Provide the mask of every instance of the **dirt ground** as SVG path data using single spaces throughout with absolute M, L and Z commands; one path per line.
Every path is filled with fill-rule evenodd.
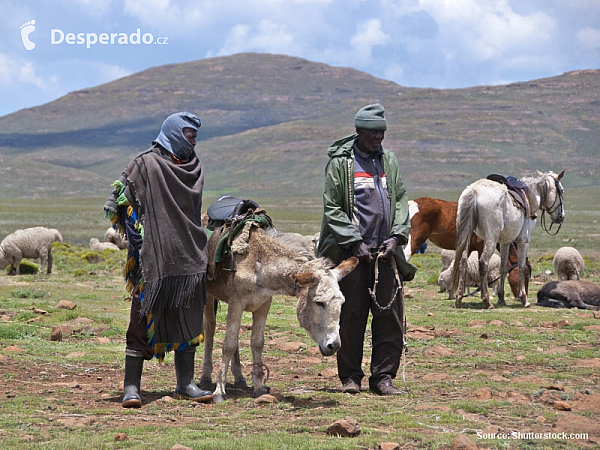
M 158 380 L 169 380 L 174 384 L 174 367 L 168 361 L 162 364 L 147 361 L 142 381 L 143 409 L 155 406 L 160 408 L 161 414 L 146 414 L 124 415 L 121 405 L 122 369 L 112 369 L 100 366 L 89 367 L 79 364 L 69 364 L 69 358 L 75 359 L 84 355 L 71 353 L 63 363 L 28 363 L 25 368 L 19 360 L 19 347 L 4 348 L 0 360 L 0 372 L 14 374 L 8 379 L 4 378 L 3 397 L 10 399 L 25 395 L 45 398 L 43 410 L 36 411 L 41 429 L 59 426 L 69 428 L 93 426 L 108 429 L 150 425 L 154 422 L 163 426 L 170 423 L 179 426 L 197 421 L 197 417 L 178 413 L 184 406 L 170 397 L 169 386 L 149 389 L 148 384 L 157 384 Z M 515 431 L 541 433 L 589 433 L 589 439 L 576 441 L 580 445 L 594 447 L 600 444 L 600 393 L 595 390 L 580 390 L 549 381 L 549 373 L 541 372 L 538 367 L 528 367 L 512 362 L 499 366 L 477 368 L 471 376 L 506 382 L 506 390 L 500 391 L 485 387 L 466 393 L 458 393 L 457 384 L 441 367 L 438 372 L 419 373 L 419 363 L 409 359 L 406 372 L 407 383 L 432 383 L 445 381 L 456 389 L 437 388 L 420 392 L 418 400 L 411 402 L 415 411 L 442 413 L 452 411 L 447 403 L 462 396 L 478 402 L 500 400 L 534 409 L 535 416 L 518 420 L 503 408 L 491 411 L 485 416 L 460 410 L 455 410 L 484 433 L 490 434 Z M 287 349 L 291 355 L 282 359 L 264 358 L 270 372 L 271 384 L 288 386 L 280 392 L 274 387 L 271 394 L 280 394 L 278 398 L 294 407 L 306 407 L 313 401 L 307 393 L 323 391 L 336 392 L 338 385 L 335 368 L 331 360 L 327 369 L 316 369 L 323 361 L 316 348 L 306 348 L 301 343 L 289 342 L 285 335 L 272 338 L 267 345 Z M 593 368 L 595 377 L 584 385 L 599 385 L 600 357 L 578 361 L 578 366 Z M 228 384 L 228 401 L 234 408 L 239 407 L 236 399 L 252 397 L 251 389 L 235 389 Z M 416 328 L 408 332 L 416 339 L 435 339 L 446 332 Z M 450 355 L 457 352 L 441 345 L 433 345 L 424 356 L 431 358 Z M 536 399 L 520 383 L 537 383 L 543 391 Z M 547 350 L 561 355 L 574 349 L 558 346 Z M 433 434 L 445 431 L 424 427 L 418 433 Z M 211 404 L 198 404 L 193 407 L 209 410 L 216 406 Z M 558 414 L 557 420 L 549 421 L 544 418 L 545 413 Z M 103 410 L 100 420 L 97 415 L 99 409 Z M 296 420 L 295 415 L 289 415 L 290 421 Z M 568 401 L 560 400 L 568 393 Z M 290 367 L 295 372 L 289 376 Z M 77 412 L 65 414 L 66 410 Z M 511 376 L 524 373 L 528 375 Z
M 591 378 L 565 384 L 554 381 L 552 368 L 525 364 L 519 354 L 509 356 L 509 350 L 496 346 L 487 350 L 454 349 L 442 344 L 444 338 L 452 337 L 458 342 L 468 334 L 483 335 L 480 329 L 484 325 L 522 327 L 523 332 L 540 333 L 570 325 L 558 322 L 541 323 L 538 330 L 529 328 L 526 323 L 493 323 L 473 320 L 466 331 L 445 327 L 420 327 L 409 324 L 409 344 L 427 341 L 426 350 L 409 352 L 404 369 L 407 384 L 418 388 L 418 398 L 397 398 L 398 407 L 416 414 L 432 414 L 457 413 L 470 423 L 470 428 L 487 435 L 516 432 L 551 433 L 587 433 L 589 438 L 575 441 L 580 447 L 600 448 L 600 357 L 576 360 L 574 366 L 588 369 Z M 41 399 L 33 417 L 26 419 L 40 429 L 91 427 L 100 430 L 153 425 L 181 425 L 198 422 L 197 415 L 181 413 L 190 408 L 200 408 L 207 413 L 222 406 L 210 404 L 190 404 L 174 400 L 171 396 L 176 381 L 172 358 L 159 365 L 156 361 L 146 362 L 142 379 L 143 409 L 135 414 L 125 414 L 121 404 L 124 356 L 117 354 L 113 365 L 86 365 L 83 352 L 69 353 L 62 361 L 37 363 L 29 361 L 24 365 L 24 348 L 14 345 L 0 349 L 0 373 L 3 385 L 2 396 L 6 399 L 33 397 Z M 317 348 L 298 341 L 292 331 L 268 334 L 265 340 L 265 353 L 275 349 L 286 354 L 284 358 L 265 356 L 264 361 L 269 370 L 271 393 L 293 410 L 327 406 L 319 392 L 336 393 L 339 388 L 334 358 L 321 357 Z M 124 338 L 100 338 L 101 325 L 79 320 L 73 326 L 86 327 L 87 342 L 110 343 L 124 343 Z M 235 389 L 228 384 L 228 409 L 248 408 L 248 403 L 239 400 L 253 398 L 251 389 Z M 577 350 L 588 349 L 595 344 L 574 342 L 547 347 L 544 351 L 560 359 Z M 491 408 L 486 415 L 450 407 L 457 400 L 468 400 L 478 404 L 493 402 L 504 406 Z M 424 436 L 455 432 L 445 426 L 424 425 L 415 431 Z M 470 360 L 497 356 L 497 352 L 507 352 L 507 359 L 489 364 L 470 364 Z M 481 387 L 473 390 L 466 383 L 475 380 L 488 380 L 501 383 L 502 388 Z M 447 372 L 446 368 L 467 364 L 472 370 L 458 379 Z M 240 335 L 240 345 L 249 348 L 250 329 L 243 325 Z M 202 357 L 199 351 L 196 363 L 196 381 L 200 378 Z M 250 360 L 244 359 L 244 373 L 250 385 Z M 592 311 L 573 312 L 574 317 L 593 318 Z M 278 422 L 289 420 L 291 426 L 298 416 L 278 416 Z M 64 334 L 64 340 L 81 342 L 81 338 Z M 339 394 L 338 406 L 343 406 L 348 394 Z M 220 340 L 216 340 L 215 362 L 219 360 Z M 456 357 L 456 364 L 439 360 L 448 356 Z M 403 444 L 406 449 L 419 447 L 418 442 Z M 531 384 L 537 386 L 537 395 L 532 395 Z M 359 396 L 376 396 L 365 390 Z M 600 334 L 600 319 L 596 329 L 589 330 Z M 395 383 L 402 388 L 402 374 Z M 28 436 L 25 430 L 21 437 L 27 442 Z M 477 440 L 471 432 L 471 441 Z M 0 437 L 7 432 L 0 430 Z

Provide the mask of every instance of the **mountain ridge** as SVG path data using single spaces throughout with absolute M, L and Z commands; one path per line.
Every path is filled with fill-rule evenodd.
M 0 163 L 4 169 L 0 184 L 4 197 L 65 195 L 65 187 L 76 179 L 78 196 L 104 196 L 108 181 L 116 179 L 127 162 L 138 152 L 148 148 L 167 114 L 187 109 L 203 119 L 196 149 L 206 169 L 205 186 L 212 191 L 274 196 L 320 196 L 328 144 L 353 131 L 353 116 L 361 106 L 378 101 L 385 105 L 388 124 L 384 146 L 398 154 L 407 189 L 457 189 L 492 172 L 526 176 L 538 170 L 566 170 L 565 185 L 584 186 L 598 185 L 597 144 L 600 140 L 600 70 L 573 71 L 559 76 L 498 86 L 481 86 L 459 89 L 429 89 L 405 87 L 350 68 L 335 67 L 290 56 L 248 53 L 154 67 L 102 85 L 69 93 L 55 101 L 0 117 Z

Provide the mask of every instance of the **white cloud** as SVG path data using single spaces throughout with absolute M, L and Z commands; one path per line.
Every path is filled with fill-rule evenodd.
M 8 87 L 21 84 L 32 85 L 44 91 L 48 88 L 48 85 L 40 76 L 36 75 L 34 67 L 32 62 L 19 59 L 12 58 L 4 54 L 0 54 L 0 85 Z
M 223 47 L 217 51 L 217 55 L 220 56 L 243 52 L 256 51 L 260 51 L 272 53 L 283 53 L 294 54 L 294 38 L 292 34 L 288 32 L 285 25 L 276 23 L 266 20 L 262 20 L 256 28 L 246 24 L 239 24 L 233 27 L 226 39 Z
M 588 26 L 579 30 L 577 34 L 577 40 L 583 45 L 588 48 L 593 49 L 600 49 L 600 30 L 589 26 Z
M 356 32 L 351 38 L 350 43 L 358 55 L 360 59 L 367 59 L 371 57 L 373 46 L 381 46 L 385 45 L 391 41 L 391 36 L 383 32 L 380 19 L 375 18 L 359 24 Z
M 35 85 L 35 86 L 44 91 L 45 91 L 49 88 L 46 83 L 43 79 L 36 75 L 33 66 L 32 62 L 27 62 L 21 66 L 16 75 L 16 81 L 22 83 Z
M 404 70 L 402 66 L 397 63 L 393 63 L 391 64 L 385 68 L 384 77 L 385 79 L 392 80 L 401 80 L 404 76 Z
M 526 15 L 515 12 L 505 0 L 446 0 L 441 2 L 437 0 L 420 0 L 420 4 L 425 11 L 435 19 L 440 29 L 441 45 L 447 49 L 446 53 L 453 54 L 466 50 L 473 62 L 478 62 L 498 58 L 510 51 L 521 52 L 525 50 L 538 49 L 540 45 L 550 41 L 555 30 L 556 21 L 546 13 L 539 11 Z
M 203 24 L 215 5 L 210 1 L 187 3 L 168 0 L 125 0 L 124 5 L 124 12 L 129 15 L 139 19 L 145 24 L 159 30 L 167 30 L 172 34 L 184 34 L 196 30 Z
M 117 65 L 109 64 L 101 64 L 97 72 L 98 76 L 98 84 L 109 82 L 132 74 L 132 72 L 125 69 Z

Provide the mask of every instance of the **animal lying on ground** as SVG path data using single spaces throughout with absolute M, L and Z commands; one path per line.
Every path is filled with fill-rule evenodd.
M 480 282 L 479 267 L 479 260 L 477 252 L 473 251 L 469 257 L 467 263 L 467 273 L 466 286 L 479 286 Z M 449 299 L 455 298 L 454 293 L 450 288 L 450 286 L 454 261 L 452 260 L 448 268 L 441 272 L 438 279 L 438 283 L 440 287 L 440 292 L 449 291 Z M 489 285 L 497 292 L 498 283 L 498 279 L 500 276 L 500 256 L 496 254 L 493 254 L 490 259 L 489 266 L 489 281 L 496 280 Z
M 558 276 L 559 280 L 580 280 L 584 270 L 585 265 L 582 257 L 578 250 L 572 247 L 561 247 L 556 251 L 553 261 L 553 265 L 555 273 Z
M 110 227 L 106 230 L 104 238 L 105 242 L 109 242 L 117 245 L 121 249 L 126 249 L 128 245 L 127 239 L 113 228 Z
M 107 249 L 118 251 L 121 249 L 117 246 L 117 245 L 110 242 L 101 242 L 96 238 L 91 238 L 89 244 L 90 249 L 97 252 L 101 252 Z
M 566 308 L 576 307 L 581 309 L 596 310 L 600 310 L 600 287 L 594 283 L 586 281 L 574 280 L 565 280 L 563 281 L 552 281 L 547 283 L 538 291 L 537 298 L 537 305 L 557 308 L 568 307 Z
M 47 274 L 51 273 L 53 258 L 51 251 L 54 242 L 62 242 L 62 237 L 60 233 L 57 229 L 50 229 L 43 227 L 31 227 L 33 228 L 20 229 L 8 235 L 0 244 L 0 269 L 4 269 L 10 264 L 9 275 L 20 274 L 20 263 L 23 258 L 40 258 L 40 266 L 39 273 L 43 272 L 44 268 L 47 268 Z

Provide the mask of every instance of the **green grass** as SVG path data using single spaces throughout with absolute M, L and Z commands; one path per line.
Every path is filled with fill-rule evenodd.
M 578 360 L 597 358 L 600 333 L 584 329 L 599 322 L 590 312 L 533 307 L 524 310 L 513 298 L 507 298 L 508 307 L 487 311 L 476 297 L 464 301 L 465 308 L 457 311 L 435 285 L 441 264 L 436 247 L 411 259 L 420 268 L 414 280 L 406 284 L 408 329 L 422 327 L 440 333 L 430 340 L 409 335 L 409 353 L 395 383 L 401 388 L 403 369 L 410 393 L 394 399 L 382 398 L 364 391 L 356 396 L 339 394 L 334 358 L 324 358 L 309 352 L 315 345 L 297 323 L 294 298 L 275 297 L 267 320 L 264 358 L 272 373 L 268 383 L 274 393 L 282 393 L 283 401 L 268 406 L 256 406 L 249 392 L 229 390 L 228 400 L 222 404 L 196 407 L 184 401 L 165 401 L 163 397 L 172 395 L 175 379 L 172 354 L 160 366 L 156 361 L 146 362 L 141 386 L 146 405 L 140 410 L 122 410 L 120 403 L 124 358 L 123 354 L 129 307 L 121 273 L 127 252 L 105 252 L 97 262 L 86 260 L 88 238 L 104 232 L 106 223 L 82 230 L 56 213 L 66 243 L 54 245 L 54 267 L 51 275 L 0 276 L 0 379 L 4 385 L 0 401 L 0 446 L 28 449 L 63 449 L 88 448 L 168 448 L 178 443 L 197 449 L 374 449 L 379 443 L 392 441 L 415 448 L 436 449 L 449 444 L 456 435 L 463 432 L 478 445 L 493 448 L 586 448 L 582 441 L 478 441 L 474 431 L 493 425 L 520 431 L 549 429 L 565 415 L 540 401 L 547 385 L 560 382 L 568 388 L 558 397 L 573 402 L 577 393 L 598 392 L 598 368 L 576 366 Z M 534 277 L 530 286 L 530 301 L 543 283 L 551 278 L 553 249 L 575 236 L 593 234 L 592 215 L 586 215 L 593 194 L 585 189 L 577 192 L 576 209 L 567 210 L 567 217 L 582 218 L 578 228 L 564 226 L 558 236 L 548 238 L 537 226 L 530 253 Z M 320 222 L 319 200 L 289 204 L 275 198 L 260 199 L 280 231 L 316 232 Z M 331 422 L 349 416 L 358 420 L 362 434 L 353 439 L 328 436 L 325 432 Z M 600 282 L 600 247 L 594 239 L 580 250 L 586 259 L 586 279 Z M 251 314 L 244 313 L 240 335 L 244 375 L 250 383 L 251 353 L 249 349 Z M 58 202 L 30 200 L 20 218 L 36 222 L 35 206 L 44 203 L 44 212 L 61 210 Z M 305 343 L 307 348 L 291 354 L 278 349 L 274 340 L 281 337 Z M 227 305 L 221 304 L 218 310 L 216 339 L 224 339 Z M 69 327 L 60 343 L 48 340 L 53 326 Z M 426 356 L 436 345 L 456 352 L 450 356 Z M 493 393 L 490 400 L 477 400 L 472 393 L 487 387 Z M 365 341 L 365 373 L 369 374 L 370 327 Z M 79 203 L 83 215 L 91 215 L 99 202 Z M 55 308 L 60 299 L 78 304 L 74 311 Z M 512 403 L 507 396 L 512 392 L 528 397 L 528 403 Z M 569 413 L 591 420 L 597 418 L 594 412 L 584 409 Z M 9 213 L 1 226 L 8 227 L 14 219 Z M 118 433 L 127 433 L 126 441 L 114 441 Z M 199 353 L 196 366 L 199 378 L 202 357 Z M 12 346 L 19 347 L 21 352 L 2 350 Z M 566 319 L 570 325 L 553 326 Z M 220 358 L 215 354 L 215 372 Z M 82 318 L 91 319 L 91 323 L 77 321 Z

